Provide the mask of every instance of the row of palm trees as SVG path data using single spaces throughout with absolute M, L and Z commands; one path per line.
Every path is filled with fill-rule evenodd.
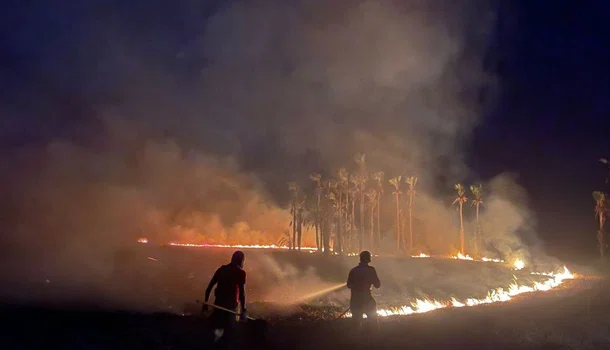
M 315 196 L 308 202 L 306 194 L 297 183 L 292 182 L 287 185 L 291 195 L 290 211 L 292 218 L 290 225 L 291 233 L 281 242 L 288 244 L 291 249 L 300 251 L 304 228 L 315 231 L 316 245 L 319 251 L 328 253 L 333 252 L 339 254 L 367 249 L 379 252 L 381 244 L 381 222 L 380 212 L 381 200 L 385 194 L 384 183 L 385 173 L 381 171 L 375 172 L 368 172 L 365 154 L 357 154 L 354 158 L 356 169 L 352 174 L 345 168 L 340 168 L 333 177 L 324 178 L 318 173 L 311 174 L 310 179 L 315 185 Z M 412 253 L 414 248 L 413 214 L 414 204 L 417 193 L 417 176 L 398 176 L 388 179 L 396 205 L 395 224 L 396 231 L 395 242 L 396 252 Z M 484 205 L 482 185 L 474 185 L 469 187 L 473 195 L 471 205 L 476 209 L 476 227 L 473 240 L 475 250 L 477 251 L 481 236 L 479 221 L 480 208 Z M 464 228 L 463 207 L 468 201 L 463 184 L 455 184 L 457 196 L 452 204 L 459 204 L 460 224 L 460 253 L 466 255 Z M 406 205 L 407 215 L 403 209 Z M 356 216 L 356 205 L 359 210 Z M 408 222 L 408 231 L 405 229 Z
M 288 236 L 281 244 L 287 243 L 291 249 L 300 250 L 304 227 L 315 229 L 316 244 L 319 251 L 340 253 L 359 251 L 366 248 L 373 250 L 379 249 L 381 236 L 380 221 L 380 200 L 384 193 L 384 171 L 369 173 L 366 167 L 366 154 L 357 154 L 354 159 L 358 169 L 352 175 L 344 168 L 339 169 L 335 177 L 325 179 L 318 173 L 311 174 L 310 178 L 315 184 L 315 205 L 307 207 L 307 196 L 297 183 L 289 183 L 288 187 L 292 198 L 290 211 L 292 216 L 291 227 L 292 237 Z M 414 247 L 413 218 L 413 210 L 418 177 L 400 175 L 387 180 L 393 188 L 392 194 L 395 198 L 396 210 L 395 222 L 396 234 L 396 252 L 412 252 Z M 600 258 L 604 259 L 607 248 L 605 236 L 605 224 L 610 212 L 607 191 L 593 191 L 595 219 L 598 225 L 597 240 Z M 479 218 L 481 206 L 484 206 L 482 184 L 469 186 L 473 197 L 471 204 L 475 209 L 475 228 L 473 238 L 473 248 L 475 252 L 479 250 L 482 238 Z M 454 186 L 457 193 L 453 203 L 458 205 L 460 222 L 459 235 L 460 253 L 466 255 L 463 210 L 463 206 L 468 203 L 465 187 L 459 183 Z M 607 167 L 608 175 L 605 182 L 607 188 L 610 178 L 610 161 L 602 157 L 599 161 Z M 402 195 L 407 195 L 408 217 L 404 217 Z M 408 221 L 408 240 L 405 236 L 405 227 Z M 408 187 L 404 193 L 402 188 L 404 182 Z M 368 227 L 365 227 L 365 219 L 368 215 Z M 359 215 L 354 211 L 358 203 Z M 365 233 L 368 229 L 368 238 L 365 242 Z M 357 216 L 359 224 L 355 225 Z M 365 207 L 369 211 L 365 215 Z

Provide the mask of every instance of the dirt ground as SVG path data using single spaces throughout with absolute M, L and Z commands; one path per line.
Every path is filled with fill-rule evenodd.
M 555 291 L 527 294 L 511 302 L 477 307 L 439 310 L 424 314 L 381 319 L 380 335 L 372 337 L 352 330 L 348 319 L 313 321 L 304 314 L 302 320 L 293 317 L 289 320 L 269 320 L 266 349 L 336 349 L 340 348 L 361 349 L 373 347 L 377 349 L 446 349 L 461 346 L 473 349 L 610 349 L 610 300 L 606 297 L 610 291 L 610 281 L 598 279 L 577 279 L 566 283 Z M 41 349 L 45 348 L 76 349 L 199 349 L 211 348 L 205 337 L 205 319 L 193 316 L 180 316 L 165 314 L 142 314 L 102 311 L 63 311 L 30 307 L 5 306 L 3 311 L 4 321 L 0 333 L 3 349 Z

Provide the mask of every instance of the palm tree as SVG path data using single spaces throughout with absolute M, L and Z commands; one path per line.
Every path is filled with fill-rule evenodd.
M 480 206 L 484 204 L 482 197 L 483 193 L 483 189 L 481 184 L 477 185 L 470 185 L 470 189 L 474 197 L 472 201 L 471 206 L 475 205 L 476 211 L 476 227 L 474 240 L 475 246 L 475 251 L 478 255 L 478 253 L 481 237 L 480 225 L 479 218 Z
M 454 187 L 457 192 L 457 196 L 452 204 L 459 203 L 460 225 L 460 253 L 465 255 L 464 242 L 464 237 L 463 214 L 463 204 L 467 201 L 467 197 L 465 196 L 465 192 L 464 188 L 462 184 L 458 183 Z
M 606 194 L 600 191 L 593 192 L 593 197 L 596 203 L 594 210 L 595 212 L 595 216 L 598 221 L 599 225 L 599 229 L 597 235 L 598 245 L 601 259 L 604 259 L 605 248 L 604 231 L 604 226 L 607 218 L 608 210 L 607 202 L 607 198 Z
M 394 194 L 396 201 L 396 234 L 397 246 L 397 250 L 400 251 L 400 204 L 399 206 L 400 200 L 400 196 L 402 193 L 400 190 L 400 185 L 402 176 L 398 176 L 389 180 L 389 182 L 394 188 L 393 194 Z
M 358 232 L 358 237 L 359 251 L 362 251 L 363 247 L 364 225 L 364 208 L 365 190 L 367 178 L 366 169 L 366 157 L 364 153 L 354 155 L 354 159 L 359 168 L 358 176 L 357 176 L 359 187 L 359 193 L 360 199 L 359 204 L 360 214 L 359 221 L 360 225 Z
M 366 195 L 369 203 L 370 214 L 369 218 L 370 222 L 370 226 L 369 249 L 373 250 L 374 245 L 374 231 L 375 233 L 374 226 L 375 228 L 374 223 L 375 222 L 374 217 L 375 207 L 376 209 L 377 195 L 378 193 L 376 189 L 370 188 L 366 191 Z
M 414 176 L 406 177 L 406 182 L 410 188 L 407 192 L 409 199 L 409 206 L 408 210 L 409 220 L 409 248 L 411 252 L 413 249 L 413 236 L 412 215 L 412 211 L 414 200 L 416 193 L 416 189 L 415 189 L 418 178 Z
M 292 237 L 290 249 L 294 249 L 295 247 L 297 231 L 297 202 L 298 194 L 300 189 L 299 185 L 293 182 L 288 183 L 289 192 L 291 192 L 292 200 L 291 210 L 292 218 Z
M 317 205 L 315 211 L 314 223 L 315 227 L 316 242 L 316 246 L 319 252 L 323 249 L 321 249 L 320 228 L 320 204 L 322 192 L 321 174 L 317 173 L 310 174 L 310 179 L 316 183 Z
M 381 238 L 380 231 L 380 201 L 384 191 L 382 182 L 384 177 L 384 172 L 380 171 L 373 174 L 372 177 L 377 183 L 377 204 L 376 208 L 377 210 L 377 235 L 376 248 L 379 249 L 380 245 L 380 236 Z

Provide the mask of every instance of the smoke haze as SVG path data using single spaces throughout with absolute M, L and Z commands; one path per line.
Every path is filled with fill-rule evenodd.
M 286 234 L 289 222 L 287 181 L 296 181 L 304 187 L 311 186 L 310 172 L 334 175 L 339 167 L 354 169 L 353 154 L 366 152 L 368 169 L 385 171 L 386 197 L 382 204 L 384 245 L 392 245 L 394 213 L 387 178 L 402 174 L 418 176 L 421 180 L 414 215 L 421 249 L 435 253 L 455 253 L 458 232 L 457 213 L 450 209 L 452 184 L 474 178 L 462 159 L 468 138 L 492 101 L 497 83 L 483 65 L 496 14 L 490 1 L 449 2 L 411 1 L 407 4 L 397 1 L 294 2 L 272 1 L 235 1 L 220 7 L 207 19 L 206 10 L 191 1 L 175 2 L 165 8 L 110 3 L 73 7 L 66 14 L 80 30 L 70 29 L 74 39 L 46 54 L 41 70 L 47 70 L 44 81 L 52 87 L 31 89 L 25 113 L 5 106 L 6 132 L 23 133 L 28 122 L 38 124 L 27 136 L 38 136 L 35 144 L 10 149 L 3 169 L 3 238 L 5 274 L 39 274 L 45 269 L 107 272 L 109 258 L 116 249 L 143 236 L 155 243 L 178 241 L 201 243 L 277 244 Z M 519 234 L 534 236 L 534 228 L 515 182 L 503 176 L 490 182 L 481 227 L 495 250 L 506 256 L 525 249 Z M 315 245 L 311 230 L 305 230 L 304 245 Z M 43 126 L 45 118 L 56 122 Z

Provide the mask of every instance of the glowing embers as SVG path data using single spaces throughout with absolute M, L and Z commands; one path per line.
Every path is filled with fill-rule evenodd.
M 489 291 L 488 295 L 484 298 L 479 299 L 475 298 L 469 298 L 459 301 L 454 298 L 444 301 L 425 299 L 417 299 L 409 305 L 405 305 L 386 309 L 379 309 L 377 312 L 380 317 L 400 315 L 409 315 L 417 313 L 424 313 L 439 309 L 450 307 L 463 307 L 510 301 L 517 295 L 537 291 L 548 291 L 562 284 L 565 280 L 572 279 L 575 277 L 565 266 L 562 272 L 554 273 L 540 273 L 532 272 L 533 275 L 545 276 L 549 278 L 543 282 L 534 282 L 533 285 L 520 285 L 516 283 L 511 284 L 507 289 L 503 288 L 499 288 Z M 346 313 L 345 317 L 351 317 L 351 313 Z
M 146 237 L 142 237 L 138 239 L 137 242 L 140 243 L 144 244 L 148 243 L 148 239 Z

